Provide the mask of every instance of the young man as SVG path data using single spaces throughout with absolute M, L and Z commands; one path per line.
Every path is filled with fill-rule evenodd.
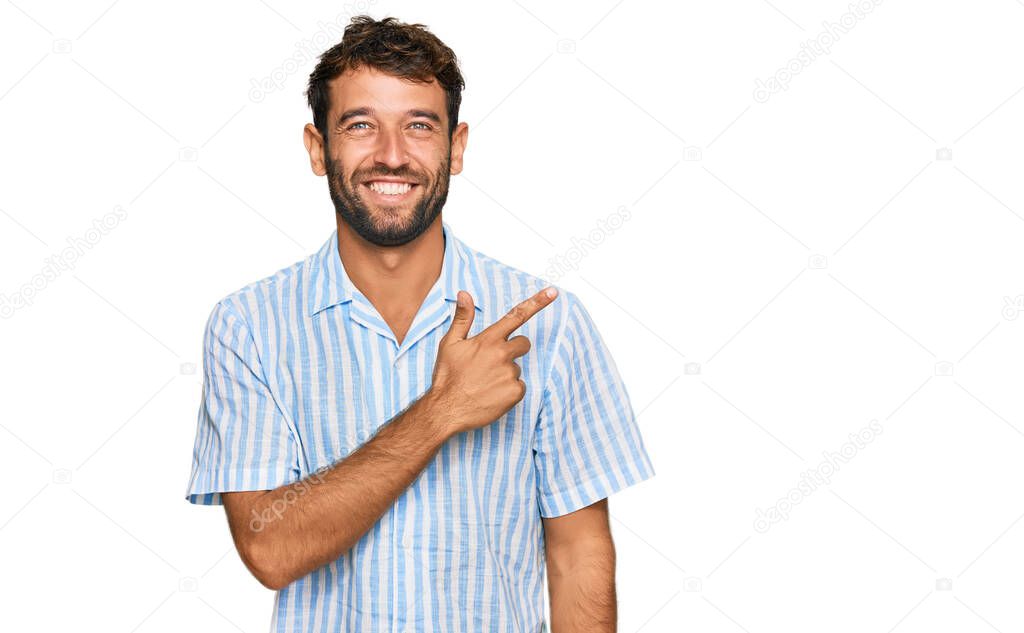
M 303 133 L 313 172 L 326 177 L 336 212 L 336 230 L 314 255 L 223 298 L 212 310 L 204 340 L 204 382 L 188 497 L 193 504 L 224 504 L 238 553 L 259 582 L 277 591 L 273 622 L 277 631 L 544 631 L 543 579 L 546 566 L 553 633 L 616 630 L 615 555 L 608 523 L 607 496 L 654 474 L 616 365 L 579 298 L 467 247 L 441 218 L 451 175 L 461 173 L 469 126 L 457 122 L 463 80 L 454 53 L 421 25 L 359 16 L 347 27 L 342 41 L 324 54 L 311 75 L 307 94 L 314 120 Z

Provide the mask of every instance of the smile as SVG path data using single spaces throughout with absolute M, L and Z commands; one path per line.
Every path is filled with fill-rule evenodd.
M 411 191 L 419 185 L 412 183 L 397 183 L 378 181 L 373 181 L 368 183 L 362 183 L 372 194 L 372 196 L 382 201 L 393 202 L 402 200 L 408 197 Z

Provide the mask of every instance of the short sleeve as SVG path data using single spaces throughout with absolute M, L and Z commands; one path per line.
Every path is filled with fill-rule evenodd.
M 267 384 L 251 331 L 240 314 L 222 301 L 211 312 L 204 335 L 203 382 L 193 454 L 192 471 L 185 498 L 192 503 L 202 505 L 221 505 L 221 492 L 269 490 L 300 479 L 299 452 L 290 425 L 280 409 Z
M 534 457 L 541 517 L 551 517 L 566 514 L 605 498 L 622 489 L 652 477 L 655 473 L 645 448 L 626 389 L 609 351 L 588 312 L 573 293 L 561 290 L 565 303 L 565 312 L 556 339 L 534 440 Z

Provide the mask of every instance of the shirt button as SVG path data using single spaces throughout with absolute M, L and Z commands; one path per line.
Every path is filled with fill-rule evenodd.
M 404 535 L 402 538 L 402 546 L 407 549 L 412 548 L 412 539 L 410 535 Z

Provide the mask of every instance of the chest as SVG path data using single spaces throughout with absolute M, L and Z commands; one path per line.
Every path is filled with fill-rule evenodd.
M 287 343 L 269 351 L 273 358 L 274 373 L 268 380 L 299 441 L 303 466 L 308 474 L 342 459 L 370 439 L 385 424 L 415 401 L 431 386 L 433 370 L 441 340 L 448 329 L 450 317 L 429 328 L 412 327 L 400 342 L 393 333 L 352 318 L 345 309 L 338 309 L 307 322 L 297 331 L 281 338 Z M 468 442 L 474 449 L 465 463 L 456 463 L 457 468 L 482 469 L 475 476 L 487 477 L 486 469 L 494 467 L 496 460 L 522 462 L 531 456 L 535 423 L 541 406 L 543 383 L 538 355 L 528 354 L 515 360 L 522 370 L 521 378 L 527 383 L 527 394 L 522 400 L 494 422 L 461 438 L 456 443 Z M 485 319 L 476 318 L 470 332 L 471 337 L 485 326 Z

